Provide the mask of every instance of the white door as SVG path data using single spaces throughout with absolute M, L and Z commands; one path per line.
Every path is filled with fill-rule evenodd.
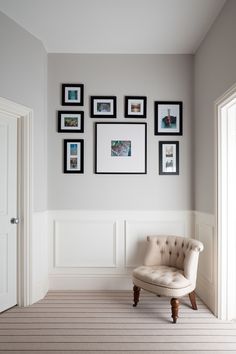
M 18 221 L 16 220 L 10 220 L 17 217 L 17 118 L 10 117 L 4 114 L 0 113 L 0 312 L 1 312 L 17 304 L 17 224 L 13 223 Z

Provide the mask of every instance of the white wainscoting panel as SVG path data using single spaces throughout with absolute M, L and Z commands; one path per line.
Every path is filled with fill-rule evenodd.
M 186 220 L 181 219 L 179 220 L 165 220 L 167 221 L 159 220 L 144 220 L 142 221 L 138 220 L 134 221 L 134 220 L 125 222 L 125 265 L 128 267 L 135 267 L 141 264 L 143 260 L 146 247 L 146 240 L 147 236 L 162 235 L 181 235 L 187 237 L 185 229 L 186 229 Z
M 55 268 L 61 267 L 67 267 L 74 268 L 78 267 L 82 268 L 91 267 L 116 267 L 116 222 L 112 221 L 82 220 L 55 220 L 54 225 L 54 246 L 53 244 L 55 258 L 54 263 Z
M 32 256 L 31 263 L 32 261 L 31 276 L 31 304 L 43 298 L 46 294 L 48 290 L 48 271 L 49 273 L 48 264 L 48 257 L 49 255 L 48 250 L 49 246 L 48 237 L 48 214 L 45 210 L 45 212 L 39 212 L 33 213 L 32 237 L 31 242 L 32 252 Z
M 213 215 L 203 213 L 195 212 L 195 238 L 202 242 L 204 246 L 204 250 L 200 255 L 199 262 L 197 287 L 196 291 L 199 296 L 214 313 L 216 313 L 216 303 L 217 299 L 216 295 L 217 289 L 216 290 L 217 265 L 217 261 L 216 257 L 217 253 L 217 242 L 215 230 L 215 220 Z
M 143 255 L 143 251 L 142 247 L 147 235 L 164 234 L 176 234 L 188 237 L 193 237 L 194 223 L 192 217 L 194 213 L 187 211 L 100 211 L 59 210 L 48 212 L 49 239 L 50 243 L 49 254 L 49 286 L 50 290 L 116 290 L 131 289 L 132 285 L 131 274 L 133 267 L 142 263 Z

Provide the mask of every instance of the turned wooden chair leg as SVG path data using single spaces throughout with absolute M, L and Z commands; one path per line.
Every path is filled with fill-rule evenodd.
M 140 291 L 141 289 L 135 285 L 134 284 L 133 288 L 134 302 L 133 307 L 136 307 L 139 301 Z
M 171 301 L 171 307 L 172 313 L 173 323 L 176 323 L 177 322 L 179 307 L 179 300 L 175 298 L 172 298 Z
M 197 310 L 198 308 L 197 307 L 195 293 L 194 291 L 190 293 L 189 296 L 190 301 L 192 306 L 192 309 Z

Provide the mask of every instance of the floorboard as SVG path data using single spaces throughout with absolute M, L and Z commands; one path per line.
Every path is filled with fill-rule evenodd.
M 171 320 L 169 299 L 142 292 L 139 304 L 136 308 L 132 308 L 132 291 L 119 292 L 89 291 L 50 291 L 44 299 L 27 308 L 15 307 L 6 312 L 0 314 L 0 354 L 35 354 L 70 354 L 79 353 L 84 354 L 97 353 L 124 354 L 186 354 L 190 353 L 209 354 L 215 353 L 219 354 L 236 353 L 236 323 L 217 320 L 201 300 L 197 297 L 198 311 L 193 311 L 190 306 L 188 296 L 182 299 L 178 322 L 174 325 Z

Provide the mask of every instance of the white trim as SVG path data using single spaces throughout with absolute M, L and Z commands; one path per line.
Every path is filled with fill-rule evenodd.
M 217 219 L 216 225 L 217 243 L 217 292 L 216 290 L 217 298 L 217 314 L 220 319 L 225 320 L 231 317 L 228 305 L 230 294 L 230 285 L 228 281 L 229 270 L 228 267 L 228 252 L 230 248 L 230 241 L 228 238 L 228 232 L 224 232 L 228 230 L 228 202 L 227 198 L 228 190 L 227 192 L 228 178 L 228 164 L 226 156 L 228 155 L 227 150 L 227 122 L 223 114 L 223 108 L 231 101 L 236 98 L 236 85 L 234 85 L 223 95 L 215 102 L 216 132 L 215 145 L 216 167 L 215 174 L 217 177 L 215 183 L 215 207 Z
M 215 222 L 215 216 L 211 214 L 203 213 L 195 211 L 194 213 L 195 227 L 195 238 L 203 243 L 204 249 L 199 258 L 199 262 L 198 271 L 196 292 L 206 305 L 211 309 L 214 314 L 217 312 L 216 307 L 216 294 L 215 287 L 217 275 L 215 266 L 216 260 L 216 251 L 215 253 L 216 245 Z
M 33 111 L 29 108 L 0 97 L 0 112 L 16 118 L 18 118 L 18 167 L 18 193 L 18 213 L 21 221 L 18 230 L 18 268 L 17 272 L 18 276 L 18 305 L 23 306 L 27 306 L 31 304 L 31 248 L 32 218 L 32 125 Z

